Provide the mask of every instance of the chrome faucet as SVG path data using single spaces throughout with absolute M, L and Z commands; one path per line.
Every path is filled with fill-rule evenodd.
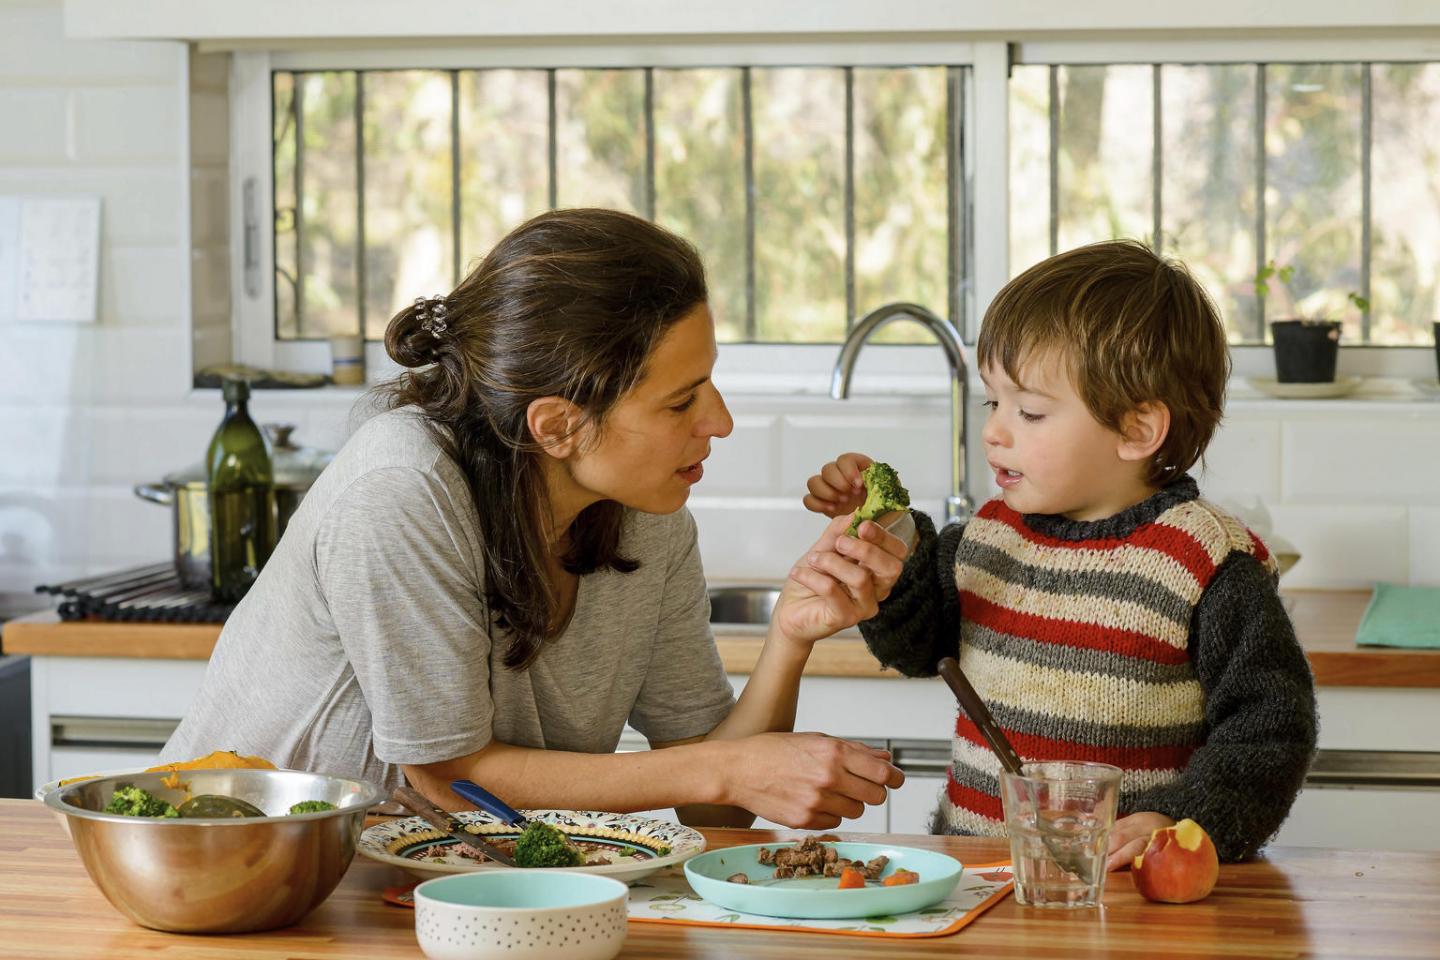
M 853 370 L 862 346 L 876 331 L 894 320 L 909 319 L 920 323 L 936 337 L 945 353 L 951 372 L 950 408 L 951 418 L 951 479 L 950 492 L 946 499 L 946 523 L 965 522 L 972 514 L 975 506 L 966 489 L 966 450 L 968 407 L 967 366 L 960 335 L 952 324 L 926 308 L 912 303 L 897 302 L 881 306 L 867 314 L 856 323 L 844 343 L 834 366 L 830 394 L 836 400 L 848 399 Z

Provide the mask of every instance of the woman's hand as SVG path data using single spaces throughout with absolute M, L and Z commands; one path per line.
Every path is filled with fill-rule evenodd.
M 901 574 L 908 549 L 905 543 L 872 521 L 862 522 L 854 538 L 845 535 L 850 520 L 848 510 L 831 521 L 820 538 L 791 570 L 772 617 L 772 625 L 784 638 L 804 646 L 873 617 Z
M 863 454 L 851 452 L 840 455 L 835 461 L 825 464 L 817 475 L 812 476 L 807 482 L 808 494 L 802 499 L 806 509 L 832 517 L 851 514 L 862 505 L 865 499 L 865 490 L 861 476 L 864 469 L 871 465 L 873 459 Z
M 1176 825 L 1176 821 L 1166 815 L 1154 812 L 1139 812 L 1118 819 L 1110 833 L 1109 842 L 1109 852 L 1106 865 L 1108 872 L 1129 867 L 1134 858 L 1145 851 L 1153 831 Z
M 725 803 L 744 808 L 769 821 L 800 829 L 828 829 L 861 815 L 866 805 L 879 806 L 887 801 L 887 789 L 901 786 L 905 775 L 892 764 L 887 751 L 817 733 L 767 733 L 726 742 L 734 751 Z

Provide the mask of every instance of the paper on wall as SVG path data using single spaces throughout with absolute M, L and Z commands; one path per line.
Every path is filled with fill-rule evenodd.
M 97 313 L 100 230 L 100 198 L 96 196 L 8 196 L 0 196 L 0 321 L 41 322 L 95 322 Z

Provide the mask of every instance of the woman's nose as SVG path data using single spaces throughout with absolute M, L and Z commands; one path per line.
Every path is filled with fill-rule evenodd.
M 721 438 L 728 436 L 733 431 L 734 421 L 722 396 L 718 390 L 713 390 L 713 407 L 707 411 L 707 415 L 700 420 L 698 432 L 703 436 Z

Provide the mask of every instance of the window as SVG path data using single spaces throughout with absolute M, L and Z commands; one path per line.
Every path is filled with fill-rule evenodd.
M 1040 64 L 1015 66 L 1010 85 L 1011 275 L 1060 249 L 1117 236 L 1144 239 L 1185 260 L 1217 300 L 1234 343 L 1265 343 L 1266 321 L 1299 314 L 1343 319 L 1343 342 L 1390 346 L 1429 344 L 1432 321 L 1440 316 L 1440 145 L 1427 133 L 1440 128 L 1440 63 L 1168 63 L 1154 64 Z M 1267 296 L 1257 296 L 1256 278 L 1270 262 L 1294 269 L 1288 284 L 1271 279 Z M 1350 293 L 1370 304 L 1362 310 Z
M 283 342 L 360 332 L 379 340 L 391 316 L 417 296 L 446 292 L 510 227 L 547 208 L 593 205 L 623 209 L 651 218 L 695 241 L 707 263 L 721 341 L 836 344 L 856 317 L 890 300 L 916 301 L 963 327 L 967 273 L 963 150 L 965 66 L 754 67 L 272 70 L 275 334 Z M 881 336 L 893 342 L 928 341 L 920 328 L 899 323 Z

